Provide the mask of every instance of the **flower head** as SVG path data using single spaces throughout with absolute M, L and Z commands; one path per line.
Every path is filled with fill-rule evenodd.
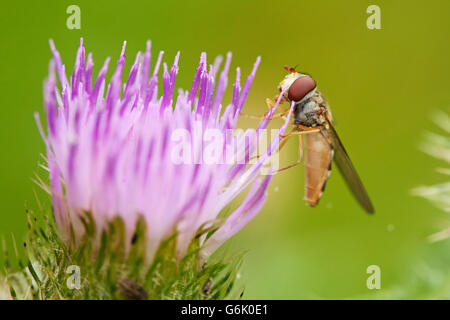
M 234 130 L 260 61 L 256 60 L 252 71 L 241 89 L 239 67 L 233 89 L 232 102 L 224 107 L 222 100 L 227 84 L 232 53 L 227 54 L 225 65 L 219 76 L 220 57 L 211 65 L 207 65 L 206 54 L 202 53 L 191 89 L 174 91 L 178 70 L 179 52 L 170 68 L 162 63 L 162 94 L 158 94 L 158 77 L 161 67 L 163 52 L 159 53 L 155 63 L 151 66 L 150 41 L 144 54 L 138 53 L 126 82 L 122 84 L 122 75 L 125 62 L 125 42 L 110 83 L 105 80 L 110 59 L 106 60 L 95 81 L 92 80 L 93 59 L 91 53 L 86 57 L 82 38 L 72 75 L 68 80 L 61 58 L 52 41 L 50 43 L 53 56 L 44 88 L 44 98 L 48 131 L 46 136 L 41 128 L 46 147 L 53 207 L 58 229 L 65 239 L 80 237 L 83 232 L 79 216 L 89 212 L 100 231 L 115 217 L 120 217 L 126 226 L 126 238 L 131 241 L 138 220 L 141 216 L 148 227 L 147 241 L 150 252 L 154 253 L 163 239 L 177 232 L 177 254 L 182 257 L 199 229 L 212 224 L 227 205 L 247 188 L 248 193 L 240 205 L 223 220 L 219 227 L 210 237 L 201 239 L 204 255 L 208 255 L 251 220 L 262 207 L 271 175 L 260 176 L 259 172 L 270 155 L 276 150 L 280 139 L 277 135 L 270 145 L 258 159 L 252 162 L 250 155 L 256 150 L 257 142 L 268 121 L 262 120 L 256 131 L 249 130 L 230 139 L 219 139 L 215 146 L 222 150 L 232 149 L 234 162 L 216 161 L 212 163 L 199 160 L 206 149 L 204 135 L 196 133 L 214 129 L 226 136 L 228 130 Z M 175 161 L 174 156 L 181 146 L 177 136 L 180 132 L 189 133 L 189 140 L 180 143 L 190 146 L 187 162 Z M 288 119 L 279 131 L 284 133 Z
M 450 117 L 444 111 L 436 111 L 433 115 L 433 120 L 445 133 L 443 135 L 432 133 L 428 133 L 425 140 L 422 144 L 421 149 L 428 154 L 434 157 L 450 163 L 450 138 L 448 135 L 450 132 Z M 450 212 L 450 182 L 447 181 L 439 184 L 428 186 L 420 186 L 413 189 L 411 194 L 423 197 L 429 200 L 438 207 L 446 212 Z M 450 227 L 448 227 L 442 231 L 429 236 L 429 241 L 437 241 L 449 238 L 450 236 Z M 437 171 L 446 175 L 450 175 L 450 168 L 438 168 Z

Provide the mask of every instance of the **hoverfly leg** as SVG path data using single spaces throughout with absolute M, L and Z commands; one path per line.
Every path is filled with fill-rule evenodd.
M 319 128 L 315 128 L 307 127 L 299 124 L 295 124 L 298 126 L 290 131 L 287 135 L 283 135 L 279 134 L 280 138 L 284 139 L 289 137 L 293 135 L 302 135 L 311 133 L 315 133 L 320 132 L 320 130 Z
M 300 124 L 296 124 L 297 128 L 298 128 L 304 131 L 313 132 L 320 132 L 320 129 L 311 127 L 308 127 Z
M 271 117 L 268 117 L 268 114 L 273 107 L 275 106 L 275 102 L 272 100 L 268 98 L 267 97 L 266 102 L 267 106 L 269 110 L 264 116 L 266 119 L 267 120 L 269 121 L 276 118 L 284 118 L 287 114 L 289 111 L 289 109 L 287 108 L 282 107 L 281 104 L 281 103 L 285 101 L 282 99 L 277 107 L 277 109 L 279 108 L 283 110 L 284 111 L 276 115 L 272 115 Z M 278 100 L 278 97 L 275 98 Z
M 242 113 L 241 112 L 240 116 L 245 118 L 252 119 L 261 120 L 265 118 L 265 119 L 269 121 L 278 118 L 282 118 L 286 116 L 287 112 L 282 112 L 277 114 L 276 114 L 269 118 L 267 117 L 267 113 L 261 116 L 262 115 L 254 115 Z
M 267 114 L 268 113 L 264 114 L 264 118 L 269 121 L 273 120 L 274 119 L 281 118 L 285 118 L 286 114 L 287 116 L 288 111 L 285 111 L 278 114 L 274 115 L 273 115 L 270 117 L 269 118 Z
M 303 158 L 303 140 L 301 135 L 298 135 L 299 141 L 299 147 L 298 160 L 294 163 L 285 167 L 282 168 L 275 171 L 274 170 L 274 174 L 275 174 L 293 167 L 301 163 Z M 280 144 L 278 151 L 282 150 L 281 149 L 285 144 L 289 138 L 290 136 L 286 138 Z
M 293 128 L 287 135 L 279 135 L 282 139 L 279 146 L 278 151 L 280 151 L 284 146 L 287 142 L 289 138 L 295 135 L 297 135 L 299 139 L 299 151 L 298 158 L 297 162 L 294 163 L 283 168 L 277 170 L 273 173 L 275 174 L 293 167 L 301 163 L 303 158 L 303 142 L 302 135 L 307 134 L 320 132 L 320 129 L 307 127 L 297 124 L 297 127 Z
M 247 119 L 261 120 L 265 117 L 264 116 L 256 115 L 242 113 L 241 112 L 240 117 L 249 118 Z
M 269 110 L 273 108 L 275 105 L 275 104 L 274 100 L 267 98 L 266 101 L 267 106 Z M 280 108 L 284 111 L 289 111 L 289 108 L 286 108 L 281 105 L 283 102 L 284 104 L 284 99 L 282 98 L 277 108 L 277 109 Z M 276 100 L 278 100 L 278 96 L 277 95 Z
M 268 112 L 267 112 L 263 115 L 262 116 L 258 115 L 253 115 L 241 113 L 241 116 L 246 118 L 260 120 L 264 119 L 264 118 L 269 121 L 279 118 L 284 118 L 290 110 L 285 108 L 279 105 L 276 109 L 281 108 L 283 111 L 277 114 L 275 114 L 270 117 L 268 117 L 268 113 L 275 105 L 274 101 L 270 99 L 266 99 L 266 103 L 269 110 Z

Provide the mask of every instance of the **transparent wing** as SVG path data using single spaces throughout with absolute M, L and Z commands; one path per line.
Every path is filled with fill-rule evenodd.
M 365 210 L 366 212 L 370 213 L 374 213 L 374 208 L 368 195 L 363 185 L 361 180 L 358 175 L 355 168 L 352 163 L 347 153 L 332 124 L 328 121 L 329 126 L 328 130 L 324 128 L 322 134 L 326 135 L 334 150 L 334 160 L 346 183 L 353 194 Z

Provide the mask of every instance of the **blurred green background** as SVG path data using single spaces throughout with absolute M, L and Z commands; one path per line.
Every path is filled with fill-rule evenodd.
M 274 97 L 278 83 L 285 74 L 284 65 L 295 65 L 314 76 L 321 90 L 328 99 L 337 121 L 337 129 L 369 191 L 376 209 L 374 217 L 366 215 L 348 192 L 340 175 L 334 171 L 319 206 L 311 209 L 303 202 L 303 165 L 277 175 L 270 186 L 268 203 L 260 214 L 229 243 L 236 250 L 248 250 L 242 272 L 242 278 L 246 288 L 244 298 L 267 299 L 334 298 L 410 298 L 433 297 L 449 283 L 449 241 L 432 244 L 425 242 L 426 236 L 443 228 L 446 216 L 423 199 L 412 197 L 409 192 L 415 186 L 444 182 L 444 178 L 433 170 L 442 163 L 418 151 L 423 132 L 436 130 L 429 117 L 435 109 L 450 111 L 450 2 L 446 0 L 416 1 L 315 0 L 278 1 L 60 1 L 13 2 L 3 3 L 0 27 L 2 50 L 0 50 L 2 101 L 0 130 L 1 134 L 0 234 L 9 239 L 11 233 L 20 240 L 26 229 L 24 207 L 36 207 L 33 190 L 42 194 L 31 179 L 35 173 L 41 173 L 43 145 L 33 118 L 33 111 L 42 111 L 42 85 L 50 56 L 48 39 L 52 37 L 71 73 L 80 36 L 84 37 L 87 51 L 94 53 L 95 75 L 108 55 L 117 60 L 123 40 L 127 40 L 127 71 L 137 51 L 145 49 L 145 40 L 152 39 L 154 56 L 157 50 L 165 50 L 165 61 L 171 62 L 177 50 L 181 50 L 180 71 L 176 86 L 189 88 L 201 51 L 207 51 L 210 62 L 217 55 L 233 51 L 233 67 L 229 78 L 234 79 L 234 68 L 240 66 L 246 78 L 257 55 L 262 55 L 262 60 L 244 112 L 258 114 L 265 111 L 265 97 Z M 66 7 L 75 3 L 81 7 L 81 30 L 66 29 Z M 381 30 L 368 30 L 366 9 L 372 3 L 381 7 Z M 381 290 L 368 290 L 366 267 L 377 264 L 381 269 Z M 296 160 L 296 141 L 283 150 L 282 161 L 287 164 Z M 257 122 L 246 120 L 241 125 L 254 127 Z M 40 196 L 41 201 L 48 207 L 49 197 Z

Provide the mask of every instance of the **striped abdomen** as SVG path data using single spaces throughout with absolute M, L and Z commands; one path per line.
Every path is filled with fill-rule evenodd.
M 305 175 L 305 199 L 310 206 L 316 206 L 323 193 L 328 179 L 331 172 L 331 165 L 333 157 L 333 150 L 330 144 L 321 132 L 305 135 L 306 143 Z

